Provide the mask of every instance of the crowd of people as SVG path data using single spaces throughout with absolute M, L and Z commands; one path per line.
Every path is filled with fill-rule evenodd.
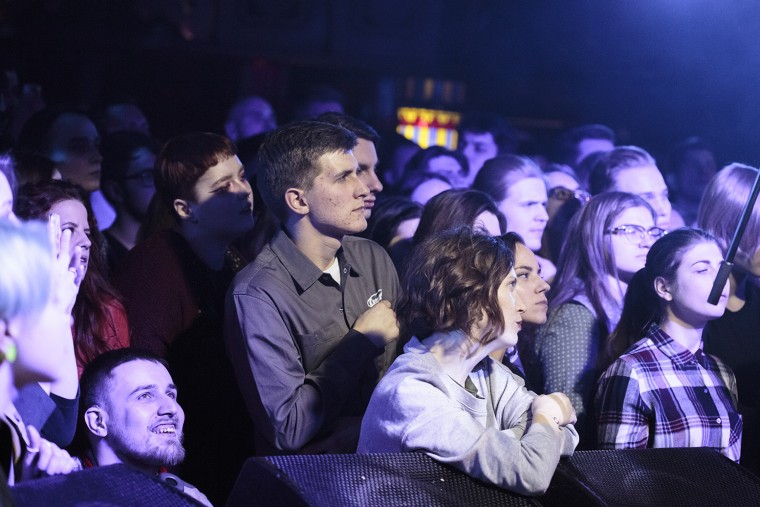
M 613 129 L 590 124 L 564 131 L 553 154 L 521 155 L 514 129 L 495 114 L 464 115 L 457 149 L 413 147 L 344 112 L 333 95 L 303 106 L 302 116 L 279 127 L 272 107 L 262 97 L 246 97 L 233 104 L 223 130 L 182 134 L 162 142 L 152 137 L 146 115 L 133 103 L 109 104 L 88 112 L 49 105 L 25 118 L 19 132 L 3 132 L 5 152 L 0 155 L 0 457 L 3 485 L 120 462 L 153 475 L 172 470 L 188 482 L 183 491 L 205 504 L 223 505 L 247 457 L 287 453 L 423 452 L 481 480 L 528 496 L 545 492 L 560 458 L 580 449 L 709 447 L 755 472 L 760 471 L 760 341 L 760 205 L 755 203 L 730 276 L 716 305 L 706 302 L 759 170 L 736 162 L 719 170 L 706 142 L 691 140 L 675 148 L 664 170 L 643 147 L 617 145 Z

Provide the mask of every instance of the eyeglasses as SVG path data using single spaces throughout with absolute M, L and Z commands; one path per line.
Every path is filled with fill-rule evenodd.
M 589 193 L 584 190 L 580 189 L 573 191 L 561 186 L 558 186 L 551 189 L 548 195 L 550 197 L 562 201 L 567 201 L 572 198 L 574 198 L 582 202 L 582 203 L 586 203 L 590 200 L 591 196 Z
M 138 180 L 138 182 L 142 187 L 146 188 L 155 187 L 155 170 L 149 169 L 140 172 L 132 175 L 123 177 L 122 180 Z
M 642 226 L 626 224 L 614 228 L 607 231 L 607 233 L 615 235 L 623 235 L 631 244 L 640 245 L 647 235 L 654 240 L 656 240 L 665 235 L 667 231 L 661 228 L 655 226 L 647 229 Z

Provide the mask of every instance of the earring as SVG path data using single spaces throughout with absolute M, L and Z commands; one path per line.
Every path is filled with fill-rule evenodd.
M 7 360 L 8 362 L 12 364 L 16 361 L 17 357 L 17 347 L 15 342 L 16 341 L 9 337 L 7 335 L 4 340 L 4 344 L 0 348 L 0 363 Z

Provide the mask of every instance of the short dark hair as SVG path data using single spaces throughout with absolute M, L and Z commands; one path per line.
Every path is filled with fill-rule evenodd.
M 342 113 L 334 112 L 327 112 L 318 116 L 315 120 L 342 127 L 348 130 L 354 134 L 360 139 L 364 139 L 377 145 L 380 140 L 380 136 L 376 130 L 368 124 L 361 120 Z
M 29 117 L 22 127 L 16 148 L 43 154 L 47 154 L 49 147 L 49 137 L 51 129 L 57 120 L 65 115 L 79 116 L 92 120 L 85 112 L 77 108 L 65 105 L 58 105 L 54 106 L 50 106 L 35 113 Z
M 478 134 L 489 133 L 491 134 L 498 148 L 498 154 L 515 153 L 518 143 L 518 136 L 516 131 L 506 119 L 496 114 L 487 112 L 467 112 L 462 115 L 462 120 L 458 128 L 460 136 L 465 132 L 469 132 Z
M 615 189 L 616 177 L 619 172 L 626 169 L 650 165 L 656 165 L 655 159 L 645 150 L 636 146 L 619 146 L 600 157 L 592 169 L 589 178 L 589 190 L 592 195 L 595 195 Z
M 339 152 L 344 153 L 353 149 L 357 142 L 357 136 L 345 128 L 320 121 L 307 120 L 294 122 L 275 130 L 263 143 L 258 153 L 257 187 L 267 206 L 279 220 L 286 220 L 288 213 L 284 198 L 286 191 L 290 188 L 310 189 L 313 182 L 322 170 L 317 161 L 324 155 Z
M 497 337 L 506 327 L 498 301 L 498 287 L 509 274 L 514 264 L 514 255 L 500 239 L 475 232 L 468 226 L 430 236 L 414 248 L 402 275 L 403 292 L 396 310 L 402 335 L 406 340 L 413 335 L 423 340 L 435 332 L 444 332 L 460 330 L 467 333 L 486 315 L 488 326 L 483 335 L 481 343 L 488 343 Z
M 516 253 L 516 248 L 517 244 L 525 245 L 524 239 L 517 233 L 513 231 L 509 231 L 499 237 L 505 244 L 509 250 Z
M 160 364 L 169 369 L 166 361 L 152 352 L 130 348 L 124 348 L 107 351 L 99 355 L 85 366 L 80 381 L 80 413 L 84 414 L 92 406 L 105 404 L 106 394 L 110 389 L 110 382 L 113 377 L 113 372 L 118 366 L 135 361 L 147 361 Z
M 482 213 L 489 212 L 496 216 L 502 233 L 507 229 L 506 219 L 493 199 L 487 194 L 478 190 L 466 189 L 451 189 L 443 192 L 431 198 L 424 206 L 419 224 L 413 239 L 413 244 L 419 244 L 426 238 L 436 233 L 465 226 L 474 227 L 473 221 Z
M 579 153 L 579 146 L 580 142 L 586 139 L 595 139 L 608 140 L 614 145 L 616 141 L 616 137 L 614 131 L 608 126 L 601 124 L 587 124 L 575 127 L 563 132 L 560 136 L 557 144 L 556 157 L 557 162 L 574 167 Z
M 581 181 L 577 173 L 571 166 L 564 164 L 555 163 L 551 163 L 542 169 L 544 175 L 547 175 L 555 173 L 561 173 L 566 175 L 572 178 L 580 185 Z
M 236 146 L 230 140 L 223 136 L 211 133 L 195 132 L 176 137 L 165 143 L 156 159 L 156 184 L 157 194 L 166 207 L 174 212 L 174 199 L 196 200 L 193 189 L 200 177 L 210 168 L 237 154 Z
M 432 160 L 442 157 L 450 157 L 457 161 L 461 168 L 461 172 L 463 176 L 469 173 L 469 164 L 467 159 L 461 152 L 453 151 L 441 146 L 435 145 L 418 151 L 408 160 L 403 169 L 403 178 L 398 187 L 398 192 L 403 195 L 411 195 L 419 184 L 429 179 L 431 174 L 437 174 L 430 171 L 429 167 Z M 444 180 L 451 183 L 444 175 L 438 175 Z
M 405 197 L 399 196 L 391 196 L 381 199 L 379 199 L 369 219 L 367 229 L 360 236 L 373 240 L 379 244 L 384 248 L 388 249 L 389 245 L 395 234 L 400 224 L 404 221 L 422 217 L 422 205 Z
M 37 184 L 52 180 L 56 170 L 56 163 L 41 153 L 25 150 L 14 150 L 12 153 L 17 179 L 17 185 L 20 186 L 29 183 Z

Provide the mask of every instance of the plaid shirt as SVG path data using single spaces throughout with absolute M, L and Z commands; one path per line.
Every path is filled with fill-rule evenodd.
M 636 343 L 607 369 L 600 379 L 596 393 L 597 429 L 599 445 L 601 449 L 683 447 L 705 447 L 715 449 L 735 461 L 739 462 L 742 427 L 741 415 L 737 412 L 737 388 L 733 372 L 718 358 L 706 354 L 700 349 L 694 354 L 676 342 L 657 325 L 651 325 L 646 337 Z

